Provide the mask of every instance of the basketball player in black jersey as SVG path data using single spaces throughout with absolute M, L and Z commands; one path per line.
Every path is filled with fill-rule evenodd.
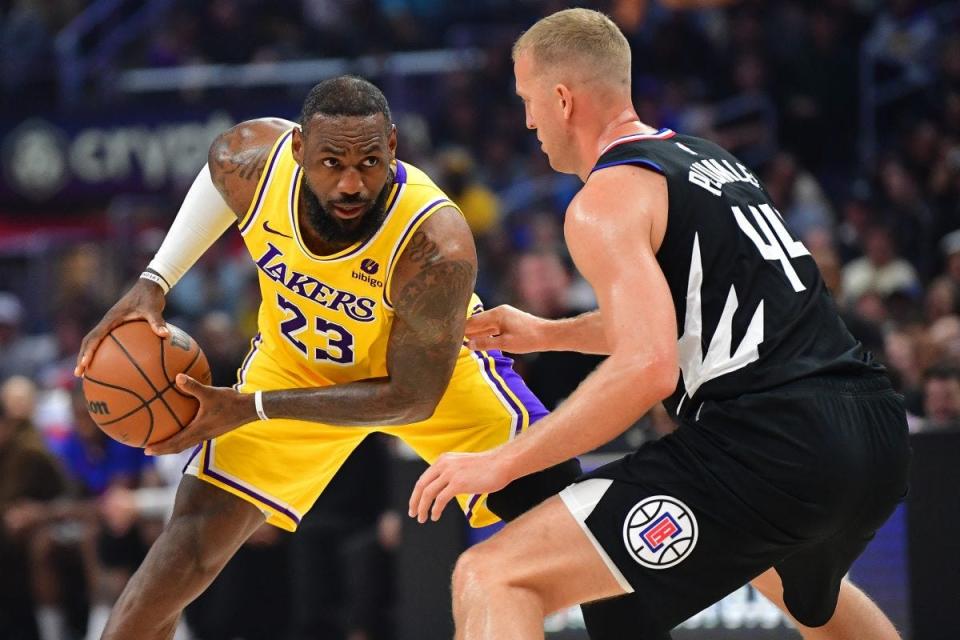
M 659 400 L 679 419 L 677 431 L 587 475 L 462 556 L 454 573 L 454 608 L 458 639 L 543 638 L 543 615 L 574 604 L 608 599 L 584 610 L 595 638 L 609 619 L 608 637 L 624 637 L 623 602 L 631 603 L 632 638 L 668 639 L 670 629 L 748 581 L 799 621 L 804 638 L 896 639 L 897 632 L 874 604 L 842 577 L 906 492 L 909 451 L 903 405 L 884 374 L 842 324 L 810 254 L 787 230 L 768 193 L 749 169 L 716 144 L 640 123 L 630 101 L 630 49 L 624 37 L 608 18 L 591 10 L 571 9 L 542 19 L 520 38 L 514 49 L 517 94 L 524 100 L 528 128 L 535 130 L 554 170 L 576 174 L 586 183 L 567 209 L 564 232 L 572 257 L 597 294 L 600 311 L 568 320 L 548 321 L 505 306 L 475 317 L 466 332 L 476 347 L 509 351 L 572 350 L 610 355 L 558 410 L 516 440 L 484 454 L 446 454 L 421 476 L 410 501 L 411 516 L 435 519 L 455 494 L 493 492 L 513 480 L 590 450 L 616 437 Z

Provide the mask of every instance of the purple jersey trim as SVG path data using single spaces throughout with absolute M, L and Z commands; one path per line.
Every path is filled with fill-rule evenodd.
M 262 337 L 260 333 L 258 332 L 251 341 L 251 347 L 248 353 L 237 372 L 238 381 L 234 386 L 234 390 L 239 390 L 246 382 L 245 378 L 251 362 L 259 347 Z
M 213 441 L 209 439 L 206 443 L 206 455 L 202 456 L 203 462 L 203 473 L 268 506 L 275 511 L 284 515 L 298 526 L 300 523 L 300 518 L 290 510 L 278 504 L 273 500 L 268 497 L 242 485 L 212 468 L 210 461 L 213 455 Z
M 201 450 L 203 446 L 202 442 L 201 444 L 197 445 L 192 452 L 183 467 L 181 473 L 186 473 L 187 469 L 196 457 Z
M 512 368 L 513 360 L 498 350 L 489 350 L 488 355 L 493 358 L 497 372 L 513 394 L 521 403 L 529 415 L 529 425 L 534 423 L 550 413 L 527 386 L 523 379 Z
M 474 494 L 469 501 L 467 505 L 466 518 L 468 522 L 469 522 L 473 514 L 473 510 L 481 498 L 482 494 Z

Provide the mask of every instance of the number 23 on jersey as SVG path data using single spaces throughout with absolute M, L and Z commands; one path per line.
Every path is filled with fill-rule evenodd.
M 312 323 L 302 311 L 293 303 L 278 294 L 277 303 L 284 313 L 286 317 L 280 324 L 281 335 L 306 358 L 316 361 L 324 361 L 341 365 L 350 365 L 354 363 L 354 337 L 343 326 L 319 317 L 314 317 Z M 314 333 L 324 337 L 326 341 L 326 348 L 316 347 L 311 355 L 309 347 L 297 336 L 310 329 L 311 323 Z

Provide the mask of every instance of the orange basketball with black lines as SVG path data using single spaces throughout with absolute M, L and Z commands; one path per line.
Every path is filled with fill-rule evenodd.
M 143 447 L 170 437 L 186 426 L 196 415 L 199 405 L 196 399 L 180 391 L 175 384 L 176 373 L 185 373 L 204 384 L 210 384 L 211 375 L 207 360 L 196 341 L 184 331 L 168 323 L 169 335 L 163 339 L 157 336 L 145 320 L 135 320 L 116 327 L 101 342 L 83 376 L 83 390 L 89 413 L 100 429 L 115 440 L 134 447 Z

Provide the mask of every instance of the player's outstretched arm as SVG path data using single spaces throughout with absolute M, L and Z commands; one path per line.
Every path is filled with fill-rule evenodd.
M 676 315 L 669 289 L 655 256 L 666 221 L 666 185 L 661 175 L 628 166 L 608 168 L 591 176 L 566 213 L 565 234 L 572 257 L 597 294 L 611 354 L 556 411 L 512 441 L 493 450 L 477 454 L 444 453 L 419 479 L 409 502 L 410 515 L 422 522 L 439 517 L 445 504 L 456 495 L 496 491 L 514 479 L 548 467 L 588 451 L 615 438 L 677 387 L 678 374 Z
M 546 351 L 573 351 L 607 356 L 610 352 L 599 310 L 587 312 L 575 317 L 556 320 L 545 319 L 528 313 L 509 305 L 502 305 L 468 318 L 465 332 L 471 349 L 478 350 L 497 349 L 512 353 L 528 353 Z

